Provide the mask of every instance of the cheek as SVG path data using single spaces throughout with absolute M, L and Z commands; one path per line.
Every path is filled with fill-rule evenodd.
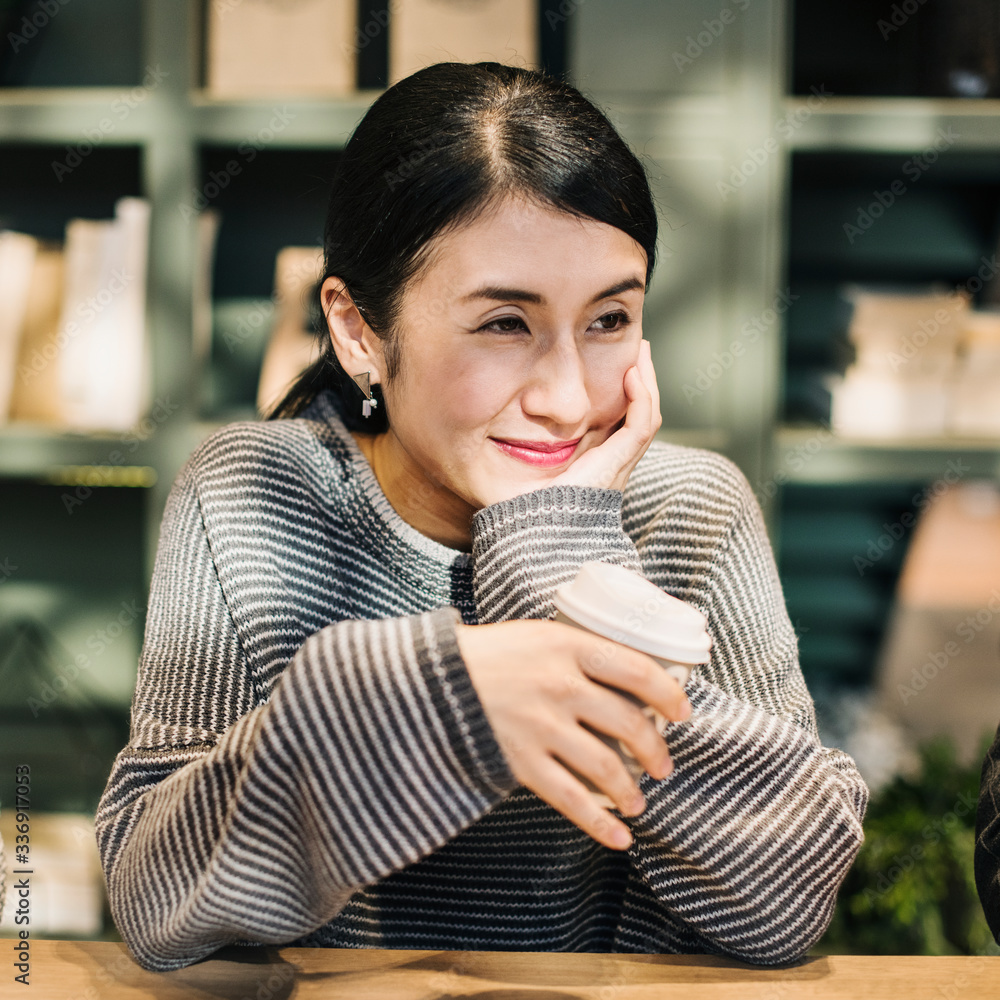
M 598 418 L 617 419 L 623 415 L 627 406 L 627 399 L 624 387 L 625 372 L 637 361 L 637 351 L 632 346 L 627 346 L 622 349 L 609 352 L 589 366 L 590 374 L 588 378 L 589 395 L 594 408 L 594 416 Z
M 501 367 L 482 363 L 482 359 L 472 359 L 453 356 L 442 360 L 433 374 L 429 373 L 424 394 L 427 406 L 436 409 L 449 427 L 457 431 L 472 431 L 487 424 L 503 408 L 504 402 L 509 396 L 505 379 L 511 376 Z

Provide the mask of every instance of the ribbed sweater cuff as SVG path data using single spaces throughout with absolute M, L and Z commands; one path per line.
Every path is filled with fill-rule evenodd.
M 619 490 L 571 485 L 562 485 L 542 488 L 484 507 L 475 514 L 473 520 L 473 536 L 482 543 L 488 543 L 496 533 L 505 533 L 513 529 L 538 525 L 568 525 L 574 527 L 604 527 L 620 530 L 623 493 Z
M 520 619 L 550 619 L 556 614 L 552 598 L 557 588 L 574 578 L 581 564 L 591 560 L 617 564 L 639 572 L 641 568 L 636 548 L 621 526 L 622 493 L 618 490 L 577 486 L 549 486 L 481 509 L 473 519 L 474 584 L 479 620 L 484 623 Z
M 428 678 L 430 696 L 447 730 L 456 753 L 467 774 L 475 777 L 498 795 L 517 788 L 517 782 L 495 737 L 459 649 L 455 627 L 461 623 L 461 615 L 455 607 L 447 606 L 426 613 L 438 643 L 437 657 L 438 663 L 434 670 L 435 677 Z

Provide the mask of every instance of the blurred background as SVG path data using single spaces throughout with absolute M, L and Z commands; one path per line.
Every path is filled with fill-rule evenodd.
M 258 417 L 319 348 L 313 294 L 327 198 L 339 151 L 379 91 L 420 66 L 446 59 L 494 58 L 561 74 L 605 109 L 646 165 L 661 216 L 660 256 L 643 319 L 661 389 L 664 439 L 723 451 L 741 466 L 764 509 L 824 742 L 852 752 L 873 789 L 865 846 L 818 952 L 996 954 L 972 882 L 973 832 L 980 763 L 1000 716 L 1000 5 L 982 0 L 845 1 L 833 6 L 790 0 L 554 0 L 0 0 L 0 607 L 0 831 L 11 846 L 15 766 L 31 766 L 35 934 L 114 938 L 93 842 L 92 815 L 115 754 L 124 744 L 160 517 L 173 477 L 196 444 L 221 423 Z M 9 904 L 0 935 L 14 928 Z

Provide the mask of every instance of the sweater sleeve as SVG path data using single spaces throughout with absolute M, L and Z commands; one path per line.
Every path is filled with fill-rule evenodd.
M 664 951 L 713 952 L 761 964 L 783 963 L 801 957 L 828 927 L 839 886 L 860 848 L 867 789 L 848 755 L 819 745 L 812 704 L 798 664 L 796 646 L 759 508 L 740 474 L 740 495 L 706 557 L 695 557 L 698 548 L 679 536 L 676 524 L 685 520 L 667 506 L 643 529 L 640 544 L 643 575 L 704 611 L 713 640 L 712 662 L 695 670 L 686 687 L 693 713 L 686 722 L 668 724 L 664 733 L 675 769 L 664 781 L 643 775 L 640 785 L 648 804 L 641 816 L 625 818 L 633 832 L 631 862 L 661 914 L 660 940 Z M 636 569 L 633 544 L 618 522 L 622 494 L 600 489 L 555 487 L 510 500 L 478 513 L 485 531 L 478 540 L 490 572 L 477 578 L 479 607 L 504 613 L 511 606 L 523 617 L 551 617 L 551 593 L 586 558 L 613 560 Z M 506 602 L 496 593 L 506 574 L 515 580 L 516 603 Z M 593 544 L 582 525 L 598 526 Z M 684 566 L 683 579 L 669 570 L 670 563 Z
M 554 618 L 556 611 L 552 598 L 558 588 L 573 579 L 580 566 L 587 561 L 608 562 L 642 572 L 636 547 L 621 526 L 622 491 L 602 488 L 561 485 L 539 489 L 478 510 L 473 520 L 474 586 L 480 623 L 536 618 Z
M 174 485 L 164 513 L 132 713 L 131 743 L 117 757 L 96 815 L 96 832 L 112 914 L 125 941 L 144 968 L 165 970 L 186 966 L 228 943 L 286 943 L 332 920 L 354 891 L 428 855 L 473 823 L 516 786 L 465 670 L 454 636 L 460 613 L 451 606 L 392 620 L 334 622 L 306 638 L 266 697 L 247 664 L 218 578 L 195 487 L 185 468 Z

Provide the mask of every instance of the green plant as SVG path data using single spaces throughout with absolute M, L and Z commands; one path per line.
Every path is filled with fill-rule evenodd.
M 840 890 L 837 909 L 828 931 L 815 948 L 815 953 L 962 955 L 999 953 L 979 903 L 973 872 L 974 834 L 981 765 L 990 741 L 986 739 L 977 760 L 965 766 L 958 762 L 951 742 L 941 739 L 920 748 L 921 767 L 918 776 L 898 776 L 871 799 L 865 819 L 865 843 Z

